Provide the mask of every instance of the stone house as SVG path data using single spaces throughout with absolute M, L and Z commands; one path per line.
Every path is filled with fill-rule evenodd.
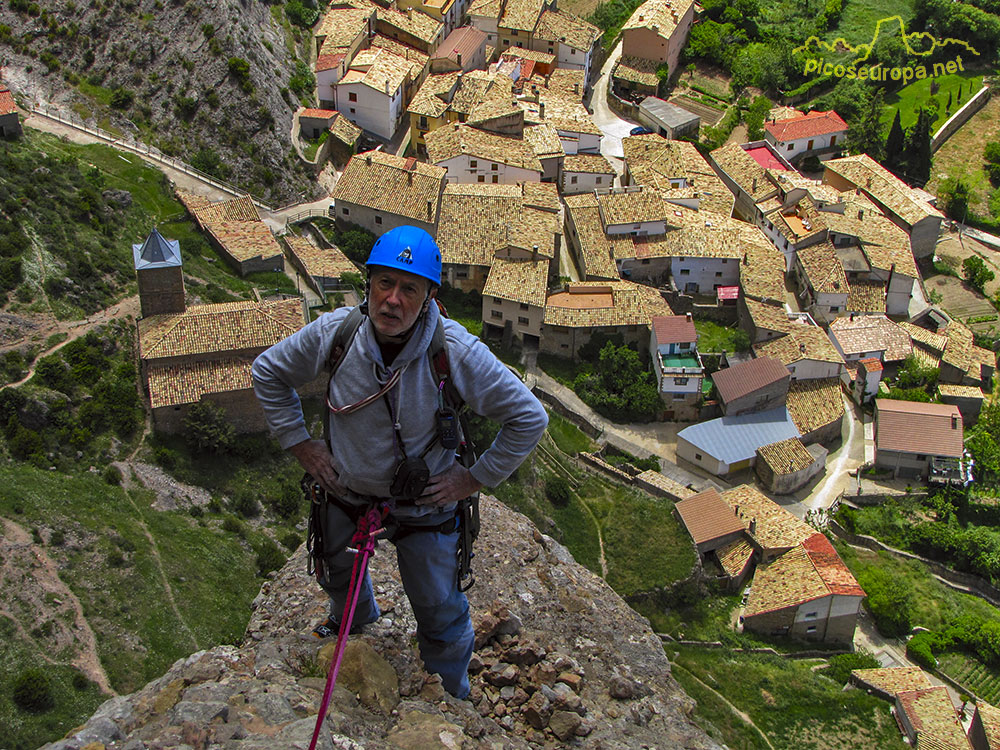
M 541 182 L 542 166 L 530 142 L 522 138 L 509 137 L 458 123 L 443 126 L 424 135 L 429 162 L 446 169 L 448 183 L 473 183 L 514 184 L 526 182 Z
M 743 220 L 763 226 L 763 206 L 780 198 L 780 191 L 773 175 L 775 170 L 792 170 L 791 165 L 764 141 L 741 145 L 732 142 L 709 153 L 708 160 L 723 182 L 735 197 L 734 215 Z
M 962 416 L 957 406 L 882 399 L 877 399 L 874 424 L 875 452 L 875 467 L 892 471 L 894 477 L 911 478 L 926 477 L 941 467 L 960 464 L 964 452 Z
M 829 324 L 846 310 L 849 291 L 847 277 L 832 244 L 826 241 L 801 249 L 794 256 L 793 264 L 794 277 L 797 281 L 801 308 L 806 311 L 820 324 Z
M 677 75 L 681 51 L 685 45 L 694 19 L 695 9 L 693 0 L 646 0 L 632 14 L 622 27 L 622 54 L 650 59 L 668 65 L 670 76 Z
M 860 360 L 873 357 L 878 359 L 886 366 L 890 366 L 895 370 L 913 351 L 911 340 L 906 330 L 882 314 L 878 315 L 852 315 L 834 320 L 829 327 L 829 336 L 849 367 Z
M 267 224 L 263 221 L 253 200 L 248 196 L 212 203 L 206 198 L 181 190 L 176 190 L 177 196 L 223 258 L 231 266 L 242 276 L 257 272 L 284 272 L 284 258 L 282 250 Z
M 381 47 L 373 47 L 356 54 L 343 77 L 333 87 L 333 108 L 341 112 L 359 127 L 387 141 L 392 139 L 406 112 L 407 89 L 423 72 L 419 63 Z
M 823 182 L 841 191 L 860 191 L 890 219 L 908 235 L 911 254 L 917 258 L 922 258 L 933 254 L 940 231 L 940 226 L 944 216 L 928 199 L 928 194 L 911 188 L 867 155 L 863 154 L 824 162 Z
M 498 337 L 509 343 L 511 338 L 517 338 L 525 348 L 537 349 L 540 343 L 541 331 L 545 310 L 549 273 L 549 259 L 525 260 L 498 258 L 492 262 L 482 296 L 483 338 Z
M 956 406 L 960 411 L 965 427 L 976 423 L 984 401 L 986 397 L 980 388 L 973 386 L 969 386 L 939 383 L 937 388 L 939 400 L 943 403 Z
M 1000 745 L 1000 709 L 989 704 L 984 701 L 978 701 L 976 705 L 972 720 L 968 732 L 968 739 L 974 750 L 992 750 Z
M 718 395 L 723 414 L 730 416 L 773 409 L 785 403 L 790 381 L 790 373 L 780 361 L 766 357 L 760 357 L 717 371 L 711 377 Z
M 668 202 L 699 210 L 707 210 L 726 218 L 733 214 L 734 196 L 710 164 L 694 145 L 686 141 L 668 140 L 657 133 L 624 137 L 622 143 L 625 162 L 625 170 L 622 176 L 622 186 L 642 185 L 656 190 Z
M 780 204 L 775 200 L 770 202 L 774 207 L 766 211 L 768 203 L 760 206 L 764 212 L 761 222 L 761 228 L 778 250 L 782 252 L 786 259 L 786 270 L 791 271 L 794 267 L 795 257 L 800 250 L 825 241 L 828 236 L 829 231 L 822 214 L 812 199 L 807 195 L 794 202 L 786 201 Z M 844 292 L 846 296 L 846 282 Z
M 953 704 L 947 687 L 941 685 L 920 689 L 898 692 L 895 697 L 895 713 L 898 722 L 910 745 L 914 747 L 923 746 L 964 750 L 970 747 L 969 741 L 958 713 Z
M 288 256 L 292 265 L 305 278 L 307 283 L 325 300 L 327 292 L 342 287 L 345 274 L 361 275 L 362 271 L 336 247 L 320 248 L 313 244 L 305 237 L 288 234 L 282 237 L 288 248 Z
M 441 192 L 445 182 L 446 171 L 442 168 L 419 162 L 413 157 L 403 158 L 377 150 L 355 155 L 351 158 L 331 193 L 337 221 L 358 225 L 378 235 L 398 226 L 405 225 L 416 225 L 434 235 L 437 230 Z
M 813 455 L 800 438 L 790 438 L 785 440 L 759 447 L 757 451 L 757 460 L 754 465 L 755 473 L 763 485 L 771 492 L 777 494 L 792 494 L 804 486 L 816 476 L 823 472 L 828 451 L 821 447 Z
M 847 123 L 833 110 L 825 112 L 815 111 L 784 119 L 765 123 L 765 139 L 770 143 L 789 161 L 797 161 L 810 155 L 817 156 L 843 150 L 848 128 Z
M 185 291 L 179 242 L 175 240 L 166 240 L 155 227 L 143 243 L 132 245 L 134 264 L 139 289 L 141 317 L 181 312 L 185 311 Z
M 19 118 L 17 106 L 12 93 L 8 87 L 0 82 L 0 138 L 10 138 L 19 137 L 23 134 Z
M 752 345 L 756 357 L 771 357 L 779 360 L 789 369 L 792 381 L 825 378 L 839 378 L 845 367 L 844 360 L 823 329 L 818 326 L 807 315 L 805 320 L 799 319 L 793 320 L 787 329 L 786 335 Z
M 845 410 L 841 382 L 838 378 L 817 378 L 819 379 L 795 380 L 790 383 L 786 404 L 792 419 L 799 431 L 802 442 L 807 445 L 816 443 L 825 444 L 841 437 Z
M 660 81 L 657 72 L 659 65 L 656 61 L 638 57 L 621 55 L 612 70 L 611 77 L 612 93 L 622 99 L 634 102 L 641 101 L 650 96 L 654 96 L 659 90 Z M 653 132 L 659 131 L 652 128 Z
M 476 18 L 487 10 L 498 10 L 496 21 L 496 47 L 502 53 L 510 49 L 523 48 L 554 55 L 557 67 L 582 71 L 585 84 L 590 78 L 597 45 L 601 32 L 597 27 L 570 13 L 559 10 L 554 0 L 503 0 L 497 5 L 475 3 L 469 7 L 473 25 L 491 34 L 490 24 Z
M 454 29 L 430 57 L 430 74 L 457 72 L 466 73 L 476 69 L 486 69 L 486 57 L 487 35 L 475 27 L 468 26 Z M 447 0 L 448 4 L 457 5 L 453 0 Z
M 560 191 L 563 195 L 574 194 L 609 188 L 613 186 L 616 173 L 610 162 L 602 154 L 578 154 L 565 157 L 562 162 L 562 169 L 559 177 Z
M 603 134 L 580 99 L 565 92 L 549 88 L 523 95 L 518 100 L 518 105 L 524 112 L 525 124 L 533 124 L 548 123 L 555 128 L 559 136 L 564 153 L 570 155 L 581 153 L 599 153 Z M 576 71 L 556 70 L 550 77 L 550 84 L 559 72 L 572 73 Z
M 447 39 L 456 29 L 462 19 L 464 3 L 460 0 L 398 0 L 396 6 L 398 10 L 410 13 L 418 11 L 433 19 L 442 25 L 442 32 L 446 40 L 440 46 L 447 46 Z

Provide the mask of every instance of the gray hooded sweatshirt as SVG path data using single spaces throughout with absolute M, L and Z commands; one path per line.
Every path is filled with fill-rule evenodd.
M 454 451 L 443 448 L 437 439 L 436 412 L 439 406 L 438 383 L 435 379 L 428 352 L 439 317 L 444 324 L 449 365 L 454 386 L 472 411 L 501 424 L 500 432 L 491 446 L 480 455 L 470 472 L 479 483 L 492 488 L 508 477 L 535 447 L 547 425 L 547 414 L 539 401 L 513 373 L 459 323 L 443 318 L 433 303 L 389 368 L 384 365 L 370 320 L 365 317 L 329 387 L 329 402 L 337 407 L 353 404 L 379 391 L 396 370 L 404 370 L 398 384 L 386 394 L 398 423 L 405 454 L 411 458 L 423 455 L 432 476 L 446 470 L 455 460 Z M 299 398 L 295 390 L 324 374 L 335 331 L 348 314 L 349 307 L 324 315 L 256 357 L 252 370 L 255 391 L 272 432 L 283 449 L 311 438 L 305 423 Z M 327 410 L 334 464 L 342 483 L 356 494 L 386 497 L 400 456 L 386 399 L 380 398 L 353 413 L 334 415 Z M 406 515 L 417 516 L 441 511 L 433 506 L 406 508 Z

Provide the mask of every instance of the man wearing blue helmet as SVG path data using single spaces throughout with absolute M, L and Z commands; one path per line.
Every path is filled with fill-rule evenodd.
M 386 233 L 375 244 L 367 262 L 368 284 L 366 301 L 355 312 L 346 308 L 324 315 L 260 355 L 253 364 L 254 387 L 278 444 L 290 451 L 325 493 L 322 527 L 324 554 L 317 567 L 320 583 L 331 598 L 330 618 L 313 632 L 320 637 L 335 635 L 347 595 L 354 558 L 346 549 L 355 530 L 358 514 L 375 500 L 390 500 L 394 508 L 390 521 L 403 584 L 416 618 L 420 654 L 428 671 L 440 673 L 444 687 L 458 698 L 468 697 L 467 669 L 475 641 L 467 601 L 459 586 L 456 508 L 483 486 L 494 486 L 510 475 L 535 447 L 548 421 L 543 407 L 524 385 L 478 340 L 457 323 L 443 317 L 434 299 L 441 277 L 441 254 L 433 238 L 422 229 L 403 225 Z M 467 467 L 458 461 L 441 419 L 448 416 L 435 348 L 444 350 L 449 380 L 459 398 L 474 412 L 502 424 L 493 444 Z M 332 358 L 331 349 L 338 353 L 327 391 L 327 441 L 313 439 L 308 433 L 296 389 L 317 378 Z M 367 575 L 359 597 L 354 623 L 359 627 L 381 616 Z M 346 343 L 342 328 L 355 328 Z

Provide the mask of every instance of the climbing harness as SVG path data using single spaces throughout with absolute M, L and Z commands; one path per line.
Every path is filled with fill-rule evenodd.
M 375 549 L 377 535 L 384 531 L 383 522 L 389 514 L 390 502 L 373 503 L 359 518 L 357 528 L 351 542 L 357 550 L 354 562 L 347 598 L 336 645 L 329 669 L 326 683 L 309 750 L 315 750 L 336 681 L 351 627 L 360 591 L 363 585 L 368 561 Z

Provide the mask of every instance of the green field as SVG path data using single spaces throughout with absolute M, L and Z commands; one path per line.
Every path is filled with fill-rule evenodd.
M 825 41 L 832 42 L 840 36 L 852 44 L 870 41 L 873 35 L 878 20 L 896 15 L 901 16 L 907 25 L 913 19 L 914 13 L 912 0 L 845 0 L 837 27 L 826 34 Z
M 931 129 L 932 134 L 982 87 L 983 71 L 966 71 L 966 72 L 915 81 L 898 91 L 886 95 L 886 106 L 883 112 L 882 120 L 887 129 L 891 124 L 896 110 L 900 110 L 901 124 L 904 131 L 916 122 L 918 111 L 934 102 L 938 108 L 938 113 Z M 930 94 L 932 81 L 940 87 L 935 95 Z M 951 108 L 947 107 L 950 95 L 952 103 Z
M 813 670 L 819 660 L 794 660 L 768 655 L 735 654 L 725 650 L 703 649 L 666 644 L 667 654 L 679 668 L 673 671 L 679 682 L 700 701 L 695 713 L 696 721 L 718 739 L 735 748 L 768 748 L 759 735 L 764 733 L 775 750 L 797 750 L 804 748 L 848 750 L 857 747 L 876 747 L 882 750 L 907 748 L 891 715 L 889 703 L 859 690 L 844 691 L 843 686 Z M 744 721 L 717 695 L 722 695 L 740 711 L 746 713 L 759 732 Z
M 1000 700 L 1000 672 L 983 664 L 983 663 L 968 654 L 957 652 L 943 654 L 938 657 L 939 669 L 973 692 L 978 697 L 994 705 Z

